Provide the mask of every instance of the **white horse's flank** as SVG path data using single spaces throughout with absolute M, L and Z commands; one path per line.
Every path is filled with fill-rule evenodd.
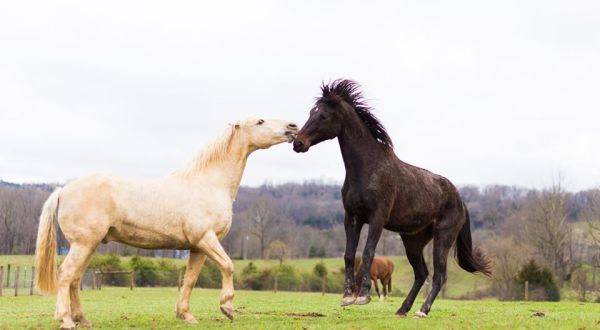
M 81 326 L 91 326 L 90 322 L 83 316 L 79 296 L 79 282 L 93 252 L 101 241 L 115 241 L 138 247 L 152 249 L 190 249 L 190 255 L 181 293 L 176 309 L 177 316 L 189 323 L 198 322 L 189 311 L 189 297 L 207 255 L 216 262 L 223 274 L 223 286 L 220 297 L 221 311 L 231 319 L 233 310 L 233 264 L 219 242 L 230 230 L 232 215 L 232 204 L 235 199 L 248 156 L 257 149 L 266 149 L 273 145 L 292 140 L 298 128 L 295 124 L 276 120 L 248 119 L 231 125 L 224 135 L 203 149 L 186 167 L 163 178 L 152 180 L 135 180 L 100 174 L 80 178 L 53 192 L 44 205 L 38 230 L 36 253 L 36 284 L 40 291 L 57 295 L 55 319 L 63 321 L 61 328 L 74 328 L 76 322 Z M 56 219 L 70 245 L 70 249 L 57 274 L 56 265 L 56 237 L 54 225 Z

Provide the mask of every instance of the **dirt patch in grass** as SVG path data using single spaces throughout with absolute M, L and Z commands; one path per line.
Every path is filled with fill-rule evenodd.
M 298 317 L 325 317 L 326 315 L 320 313 L 314 312 L 309 312 L 307 313 L 288 313 L 284 314 L 287 316 Z

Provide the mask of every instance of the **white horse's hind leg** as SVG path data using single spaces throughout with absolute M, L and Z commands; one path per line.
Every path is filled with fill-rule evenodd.
M 73 243 L 67 256 L 59 268 L 58 281 L 58 286 L 56 310 L 55 319 L 62 321 L 61 329 L 74 329 L 76 326 L 72 318 L 71 309 L 70 289 L 71 285 L 76 279 L 80 278 L 87 263 L 93 251 L 94 250 L 76 243 Z
M 72 317 L 73 321 L 80 327 L 88 327 L 88 328 L 92 327 L 92 323 L 88 320 L 85 317 L 82 310 L 79 294 L 81 278 L 78 278 L 71 283 L 70 288 L 71 309 Z
M 222 273 L 222 289 L 220 297 L 220 308 L 223 314 L 225 314 L 229 319 L 233 320 L 233 299 L 234 295 L 233 280 L 233 274 L 234 268 L 233 263 L 222 247 L 215 233 L 211 231 L 205 234 L 204 238 L 200 241 L 200 247 L 205 254 L 217 263 Z
M 195 318 L 189 311 L 189 301 L 193 287 L 195 286 L 198 276 L 206 259 L 206 255 L 201 252 L 196 252 L 190 251 L 190 254 L 184 278 L 181 294 L 178 302 L 176 308 L 177 317 L 183 319 L 187 323 L 194 324 L 199 322 Z

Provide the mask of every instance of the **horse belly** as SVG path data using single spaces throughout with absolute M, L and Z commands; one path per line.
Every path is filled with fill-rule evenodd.
M 106 240 L 119 242 L 136 247 L 148 249 L 190 249 L 190 244 L 182 233 L 178 232 L 172 228 L 141 228 L 138 226 L 131 226 L 126 224 L 122 224 L 118 231 L 115 227 L 111 227 L 106 238 Z

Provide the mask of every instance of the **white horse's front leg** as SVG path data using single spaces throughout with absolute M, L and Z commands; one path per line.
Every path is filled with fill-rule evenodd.
M 233 278 L 233 274 L 234 268 L 233 263 L 222 247 L 215 233 L 211 231 L 206 233 L 199 245 L 202 251 L 209 257 L 216 262 L 220 269 L 222 274 L 222 289 L 220 297 L 220 308 L 223 314 L 225 314 L 229 319 L 233 320 L 233 299 L 234 295 Z
M 192 290 L 196 283 L 199 274 L 207 256 L 202 252 L 198 252 L 190 251 L 190 256 L 189 256 L 180 297 L 176 307 L 176 313 L 178 318 L 182 319 L 187 323 L 194 324 L 198 322 L 194 316 L 189 311 L 189 302 Z

